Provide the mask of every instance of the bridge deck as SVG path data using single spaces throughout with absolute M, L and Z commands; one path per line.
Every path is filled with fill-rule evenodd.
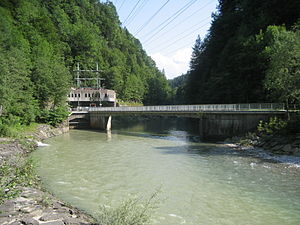
M 73 113 L 79 113 L 77 114 L 84 113 L 95 112 L 102 113 L 123 114 L 130 113 L 167 114 L 167 113 L 178 114 L 184 113 L 186 114 L 209 113 L 285 113 L 286 111 L 283 104 L 267 103 L 256 103 L 254 104 L 233 104 L 211 105 L 176 105 L 154 106 L 148 106 L 126 107 L 83 107 L 74 109 Z

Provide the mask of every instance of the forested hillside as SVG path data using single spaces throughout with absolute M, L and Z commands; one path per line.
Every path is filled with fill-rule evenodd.
M 105 80 L 105 87 L 116 90 L 119 100 L 142 102 L 146 104 L 164 104 L 169 97 L 170 88 L 164 75 L 157 69 L 153 60 L 146 55 L 139 41 L 132 36 L 127 30 L 121 27 L 114 5 L 110 2 L 101 3 L 97 0 L 72 0 L 68 1 L 60 0 L 0 0 L 0 103 L 3 107 L 3 112 L 1 123 L 16 123 L 27 124 L 38 118 L 42 118 L 46 110 L 52 110 L 64 104 L 69 89 L 73 84 L 73 72 L 76 64 L 80 62 L 81 68 L 92 69 L 98 63 L 102 71 L 101 75 Z
M 295 103 L 300 100 L 300 20 L 300 1 L 292 0 L 267 0 L 263 1 L 259 0 L 219 0 L 218 12 L 213 15 L 213 21 L 208 35 L 202 40 L 198 38 L 194 46 L 187 83 L 184 88 L 186 102 L 193 103 L 231 103 L 254 102 L 262 102 L 266 101 Z

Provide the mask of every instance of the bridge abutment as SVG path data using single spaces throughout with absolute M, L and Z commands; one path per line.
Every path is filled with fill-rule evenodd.
M 248 114 L 244 113 L 205 113 L 200 117 L 199 122 L 199 129 L 200 137 L 205 140 L 222 139 L 229 138 L 227 137 L 241 136 L 247 133 L 247 132 L 254 131 L 257 127 L 260 121 L 268 121 L 272 117 L 284 117 L 284 114 L 256 113 L 252 113 L 254 112 Z

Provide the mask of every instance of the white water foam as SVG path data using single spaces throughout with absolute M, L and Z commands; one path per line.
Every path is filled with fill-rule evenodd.
M 39 147 L 44 147 L 49 146 L 49 144 L 43 143 L 39 141 L 36 141 L 36 143 L 38 146 Z
M 247 147 L 243 147 L 236 144 L 232 144 L 228 143 L 224 145 L 226 146 L 234 149 L 238 149 L 246 151 L 250 153 L 254 153 L 257 157 L 265 159 L 270 160 L 284 164 L 286 164 L 289 168 L 293 167 L 296 168 L 300 168 L 300 157 L 296 156 L 282 155 L 275 155 L 271 153 L 266 152 L 265 150 L 261 148 Z M 255 163 L 250 163 L 250 166 L 253 168 L 255 165 Z

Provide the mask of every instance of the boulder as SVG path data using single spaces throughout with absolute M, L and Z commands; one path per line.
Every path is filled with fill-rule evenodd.
M 293 155 L 299 157 L 300 157 L 300 148 L 294 148 L 293 150 L 292 148 Z
M 283 146 L 282 150 L 287 153 L 290 153 L 292 149 L 292 146 L 289 144 L 287 144 Z

